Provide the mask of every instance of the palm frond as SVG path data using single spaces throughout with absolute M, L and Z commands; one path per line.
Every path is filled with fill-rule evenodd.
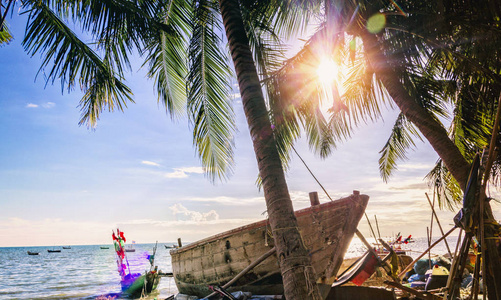
M 0 46 L 7 44 L 13 39 L 13 37 L 5 21 L 4 21 L 1 28 L 0 29 Z
M 192 15 L 191 6 L 188 1 L 174 0 L 159 13 L 167 26 L 171 26 L 175 34 L 168 34 L 163 31 L 159 32 L 157 39 L 150 41 L 146 48 L 149 53 L 144 62 L 149 64 L 149 69 L 148 76 L 155 79 L 157 92 L 159 96 L 158 101 L 163 103 L 167 111 L 172 117 L 179 116 L 186 111 L 186 79 L 188 67 L 187 64 L 188 55 L 187 51 L 188 45 L 187 37 L 191 28 L 191 23 Z
M 308 135 L 308 139 L 310 147 L 310 149 L 319 154 L 320 158 L 327 158 L 332 152 L 332 151 L 336 146 L 335 142 L 336 138 L 333 133 L 334 131 L 330 128 L 329 124 L 325 119 L 322 112 L 318 106 L 308 108 L 309 113 L 304 113 L 306 131 Z
M 396 169 L 397 161 L 407 159 L 406 152 L 410 147 L 415 147 L 415 144 L 412 138 L 414 136 L 421 138 L 415 128 L 405 117 L 401 112 L 395 122 L 390 136 L 380 152 L 381 156 L 379 160 L 379 164 L 380 174 L 384 181 L 387 182 L 393 171 Z
M 279 153 L 284 169 L 287 170 L 289 166 L 290 158 L 290 151 L 293 144 L 300 135 L 300 130 L 298 117 L 296 108 L 291 104 L 284 101 L 284 97 L 280 96 L 285 93 L 283 90 L 279 90 L 284 86 L 279 84 L 277 77 L 270 77 L 264 81 L 265 83 L 269 108 L 270 120 L 272 124 L 276 142 L 277 149 Z
M 253 7 L 249 8 L 242 7 L 242 14 L 247 34 L 258 72 L 262 79 L 267 77 L 269 72 L 278 69 L 283 61 L 285 60 L 285 54 L 286 48 L 274 30 L 270 21 L 273 17 L 274 11 L 270 11 L 269 6 L 264 9 L 260 6 L 256 8 Z
M 190 41 L 189 52 L 190 61 L 188 79 L 188 109 L 194 125 L 194 143 L 198 150 L 199 155 L 210 179 L 223 178 L 232 171 L 233 159 L 233 135 L 235 128 L 234 114 L 229 95 L 231 88 L 228 79 L 231 73 L 224 49 L 221 45 L 222 41 L 217 32 L 221 32 L 221 27 L 216 8 L 213 2 L 203 0 L 198 2 L 195 8 L 194 16 L 197 21 L 193 25 L 193 34 Z
M 44 73 L 47 77 L 47 81 L 54 81 L 59 79 L 63 88 L 72 89 L 78 80 L 81 88 L 85 94 L 81 102 L 82 117 L 79 123 L 94 126 L 102 110 L 107 106 L 110 111 L 116 109 L 123 110 L 127 101 L 132 101 L 132 93 L 129 88 L 122 83 L 122 77 L 114 73 L 112 67 L 100 58 L 89 46 L 82 42 L 68 26 L 42 2 L 36 2 L 30 11 L 29 20 L 23 44 L 26 51 L 31 54 L 42 53 L 44 57 L 39 73 L 52 63 L 49 73 Z
M 439 206 L 440 210 L 446 208 L 452 211 L 456 210 L 460 206 L 462 199 L 462 192 L 460 187 L 457 182 L 452 176 L 451 174 L 444 165 L 441 159 L 439 159 L 434 167 L 425 177 L 428 181 L 430 186 L 436 191 Z

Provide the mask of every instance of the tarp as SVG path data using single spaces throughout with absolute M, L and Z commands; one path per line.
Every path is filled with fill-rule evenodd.
M 371 251 L 367 251 L 361 258 L 338 278 L 336 282 L 334 282 L 332 286 L 338 286 L 350 281 L 359 286 L 369 278 L 374 272 L 379 263 L 377 258 Z

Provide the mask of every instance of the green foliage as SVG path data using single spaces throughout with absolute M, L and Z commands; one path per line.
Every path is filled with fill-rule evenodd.
M 60 81 L 63 88 L 69 91 L 78 86 L 85 93 L 79 104 L 83 114 L 79 124 L 95 125 L 103 110 L 123 110 L 133 99 L 132 91 L 125 84 L 125 73 L 131 70 L 130 59 L 138 54 L 144 58 L 144 65 L 148 65 L 148 76 L 155 80 L 159 103 L 163 103 L 171 117 L 179 117 L 188 112 L 194 128 L 194 144 L 210 179 L 224 178 L 231 173 L 233 161 L 234 114 L 230 101 L 229 60 L 222 46 L 220 19 L 217 2 L 172 0 L 168 1 L 130 1 L 126 0 L 110 1 L 106 0 L 85 2 L 57 1 L 26 1 L 22 9 L 30 15 L 23 45 L 30 55 L 42 54 L 43 60 L 40 70 L 48 82 Z
M 40 71 L 50 66 L 49 72 L 44 74 L 48 80 L 53 82 L 57 79 L 61 80 L 62 85 L 67 85 L 67 89 L 71 90 L 78 80 L 81 88 L 85 93 L 80 104 L 82 108 L 82 117 L 80 123 L 86 123 L 93 126 L 99 118 L 100 113 L 106 105 L 110 111 L 116 107 L 121 110 L 126 106 L 126 101 L 132 101 L 132 93 L 128 87 L 123 84 L 121 75 L 114 72 L 109 60 L 102 60 L 89 46 L 82 42 L 72 30 L 47 6 L 41 2 L 33 2 L 30 10 L 29 21 L 23 44 L 27 52 L 33 55 L 38 52 L 43 53 L 44 57 Z
M 409 122 L 401 112 L 396 120 L 389 138 L 381 151 L 380 150 L 381 156 L 379 160 L 380 174 L 384 181 L 388 181 L 392 171 L 396 169 L 397 161 L 407 159 L 405 154 L 407 149 L 411 147 L 416 147 L 411 135 L 419 137 L 418 133 L 414 126 Z
M 229 90 L 231 90 L 230 79 L 231 71 L 228 66 L 228 59 L 222 49 L 222 41 L 218 33 L 222 30 L 220 20 L 217 14 L 217 7 L 215 3 L 206 1 L 199 1 L 194 13 L 196 22 L 193 23 L 192 34 L 189 47 L 190 67 L 187 79 L 188 87 L 188 110 L 194 126 L 194 143 L 198 146 L 199 154 L 205 167 L 213 180 L 215 176 L 222 177 L 231 171 L 233 160 L 233 144 L 232 135 L 234 131 L 234 115 L 230 100 Z
M 0 31 L 0 46 L 3 45 L 8 44 L 13 38 L 9 29 L 6 23 L 4 22 Z
M 181 116 L 186 112 L 186 86 L 185 81 L 187 76 L 188 68 L 187 64 L 188 58 L 188 54 L 186 50 L 188 47 L 188 37 L 191 31 L 191 21 L 193 18 L 193 13 L 190 6 L 191 2 L 180 0 L 174 0 L 164 7 L 161 7 L 157 13 L 159 20 L 171 28 L 168 33 L 160 30 L 159 34 L 150 40 L 145 49 L 148 53 L 144 63 L 149 63 L 149 69 L 148 76 L 155 79 L 159 102 L 162 102 L 172 117 Z

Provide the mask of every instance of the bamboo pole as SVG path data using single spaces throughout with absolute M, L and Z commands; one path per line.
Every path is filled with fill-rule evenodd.
M 473 299 L 477 300 L 478 299 L 479 287 L 479 283 L 480 263 L 481 265 L 480 259 L 481 255 L 480 254 L 476 256 L 475 262 L 475 266 L 474 270 L 472 286 L 470 294 L 469 299 Z
M 436 219 L 437 225 L 438 225 L 442 235 L 444 235 L 444 232 L 438 217 L 434 208 L 434 206 L 431 202 L 427 193 L 425 193 L 425 194 L 430 205 L 432 210 L 433 215 L 435 216 L 435 221 Z M 449 245 L 446 239 L 444 241 L 446 245 L 448 252 L 452 259 L 452 256 L 453 258 L 451 251 L 449 247 Z
M 437 244 L 447 237 L 448 235 L 454 231 L 457 227 L 453 227 L 453 228 L 449 230 L 446 234 L 436 241 L 427 249 L 417 258 L 408 265 L 398 276 L 399 278 L 403 278 L 403 277 L 408 270 L 421 258 Z
M 451 280 L 451 284 L 448 288 L 448 298 L 446 299 L 455 300 L 459 295 L 462 276 L 466 265 L 466 260 L 468 257 L 469 248 L 473 237 L 473 232 L 467 232 L 462 242 L 461 249 L 457 256 L 457 262 L 454 266 L 454 269 L 450 272 L 449 277 Z
M 379 247 L 378 241 L 370 221 L 366 213 L 364 211 L 365 216 L 367 220 L 371 231 L 374 238 L 376 242 L 376 245 Z M 366 243 L 365 237 L 364 240 Z M 370 244 L 369 245 L 370 247 Z
M 456 265 L 458 262 L 458 252 L 459 246 L 461 243 L 461 238 L 463 231 L 463 230 L 461 227 L 460 230 L 457 241 L 455 250 L 454 255 L 452 258 L 452 260 L 449 277 L 448 278 L 445 291 L 443 298 L 443 300 L 446 300 L 448 296 L 448 292 L 450 287 L 452 283 L 452 274 L 456 267 Z
M 378 233 L 378 238 L 381 239 L 381 238 L 378 222 L 377 217 L 378 216 L 374 215 L 376 224 L 376 226 Z
M 386 259 L 384 260 L 381 259 L 374 249 L 367 241 L 360 231 L 357 229 L 355 232 L 356 234 L 359 238 L 365 245 L 368 249 L 376 258 L 380 264 L 387 273 L 391 274 L 391 268 L 386 261 Z M 394 276 L 390 276 L 394 281 L 398 281 L 399 278 L 395 278 Z
M 428 247 L 430 247 L 431 243 L 431 237 L 430 230 L 427 226 L 427 237 Z M 428 257 L 429 269 L 432 269 L 431 254 L 431 252 L 428 252 Z
M 501 118 L 501 94 L 498 101 L 498 104 L 495 121 L 493 125 L 493 129 L 489 146 L 488 158 L 485 166 L 485 170 L 479 196 L 480 206 L 479 218 L 481 245 L 482 269 L 482 273 L 484 277 L 484 286 L 487 287 L 486 282 L 487 269 L 486 252 L 488 246 L 485 239 L 484 216 L 486 196 L 486 187 L 489 179 L 492 166 L 497 153 L 496 144 Z M 495 283 L 491 292 L 495 292 L 495 295 L 489 295 L 490 298 L 497 299 L 501 298 L 501 292 L 497 284 Z M 501 281 L 501 274 L 500 270 L 496 270 L 492 275 L 496 281 Z M 496 266 L 491 266 L 491 268 L 499 269 L 501 267 L 498 261 L 494 261 L 497 259 L 492 259 Z M 490 249 L 496 251 L 498 250 L 489 243 Z M 486 300 L 486 294 L 484 291 L 483 295 L 483 299 Z M 493 255 L 497 258 L 498 255 Z

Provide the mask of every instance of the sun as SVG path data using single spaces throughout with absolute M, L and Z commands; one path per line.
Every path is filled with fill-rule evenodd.
M 338 76 L 339 68 L 332 58 L 323 57 L 320 61 L 316 71 L 319 81 L 324 84 L 327 85 L 333 84 Z

